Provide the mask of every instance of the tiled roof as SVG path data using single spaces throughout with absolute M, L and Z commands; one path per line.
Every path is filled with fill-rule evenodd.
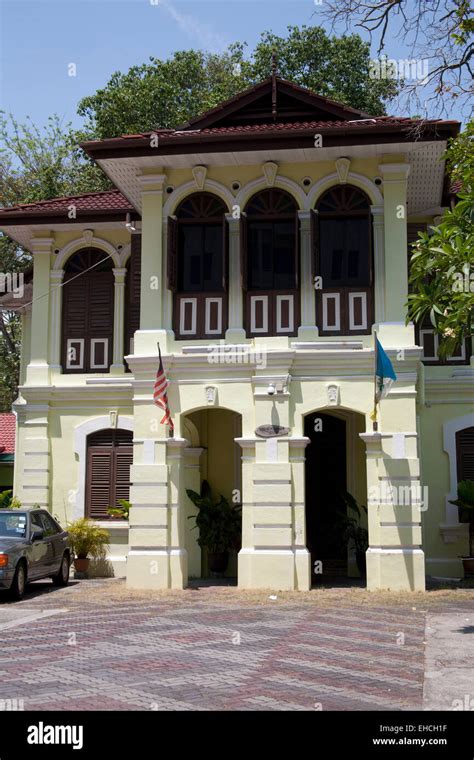
M 74 205 L 77 211 L 119 211 L 130 212 L 134 211 L 132 206 L 119 190 L 114 189 L 109 191 L 90 193 L 53 199 L 26 204 L 22 204 L 6 208 L 0 209 L 0 215 L 13 212 L 22 212 L 37 215 L 43 213 L 50 216 L 52 212 L 67 212 L 69 206 Z
M 12 413 L 0 413 L 0 454 L 13 454 L 15 451 L 15 442 L 16 416 Z
M 381 116 L 362 119 L 346 120 L 324 120 L 270 123 L 215 127 L 209 127 L 200 129 L 186 128 L 181 130 L 159 129 L 132 135 L 122 135 L 112 138 L 87 142 L 83 144 L 86 148 L 98 147 L 104 144 L 111 146 L 115 143 L 121 143 L 125 140 L 134 141 L 148 139 L 153 135 L 163 138 L 166 144 L 166 138 L 189 138 L 203 136 L 220 136 L 269 134 L 307 132 L 311 131 L 368 130 L 376 131 L 385 128 L 389 129 L 398 128 L 404 129 L 433 127 L 438 124 L 444 126 L 458 123 L 454 121 L 413 119 L 408 117 Z

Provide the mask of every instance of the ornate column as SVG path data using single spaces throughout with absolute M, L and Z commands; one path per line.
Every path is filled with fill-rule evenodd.
M 230 343 L 240 344 L 246 342 L 246 335 L 243 326 L 243 293 L 241 285 L 240 237 L 240 220 L 234 218 L 232 214 L 226 214 L 227 222 L 229 226 L 229 280 L 228 303 L 228 328 L 226 332 L 226 341 Z
M 114 327 L 113 350 L 113 358 L 110 370 L 111 374 L 123 374 L 125 370 L 124 363 L 124 319 L 125 281 L 127 273 L 127 268 L 114 268 L 113 271 L 115 279 L 114 290 Z
M 374 252 L 373 256 L 374 264 L 374 287 L 375 309 L 375 322 L 380 323 L 384 321 L 385 317 L 385 249 L 384 226 L 384 206 L 371 206 L 371 210 L 373 221 L 373 240 Z
M 50 261 L 54 237 L 37 237 L 32 240 L 33 259 L 34 265 L 32 314 L 31 325 L 31 342 L 30 361 L 27 368 L 26 377 L 26 385 L 48 385 L 50 381 L 49 374 L 49 357 L 50 309 Z
M 62 284 L 65 274 L 64 270 L 50 270 L 51 315 L 50 322 L 49 351 L 49 361 L 51 370 L 61 374 L 61 341 L 62 319 Z
M 134 349 L 134 355 L 155 355 L 157 351 L 156 342 L 160 342 L 162 350 L 166 350 L 167 333 L 164 327 L 163 311 L 164 275 L 163 248 L 163 186 L 166 179 L 166 174 L 145 174 L 140 176 L 142 208 L 142 218 L 141 231 L 142 235 L 141 266 L 141 281 L 140 330 L 135 334 Z
M 407 229 L 407 181 L 410 169 L 410 164 L 401 163 L 383 163 L 378 166 L 383 177 L 384 203 L 384 244 L 385 252 L 384 305 L 384 321 L 378 325 L 381 340 L 384 345 L 414 345 L 414 328 L 405 326 L 406 304 L 408 292 Z
M 316 316 L 315 293 L 313 278 L 313 265 L 312 258 L 313 256 L 311 228 L 311 211 L 298 211 L 300 223 L 300 277 L 301 323 L 298 330 L 298 339 L 311 341 L 317 339 L 319 332 L 316 326 Z

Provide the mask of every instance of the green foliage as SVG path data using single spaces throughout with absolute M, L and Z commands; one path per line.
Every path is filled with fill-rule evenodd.
M 339 512 L 336 522 L 337 528 L 340 532 L 342 542 L 343 546 L 352 546 L 357 553 L 365 553 L 369 545 L 368 536 L 368 530 L 361 525 L 362 511 L 367 514 L 367 509 L 363 504 L 360 508 L 355 499 L 349 492 L 344 492 L 342 497 L 347 510 L 351 510 L 357 516 L 351 517 L 345 512 Z
M 470 557 L 474 557 L 474 481 L 470 480 L 459 481 L 457 488 L 457 499 L 449 502 L 459 507 L 460 513 L 460 522 L 469 522 L 469 547 Z
M 13 496 L 13 490 L 5 490 L 0 495 L 0 509 L 21 509 L 22 505 L 19 499 Z
M 129 513 L 132 505 L 128 500 L 124 499 L 118 499 L 119 507 L 110 507 L 107 509 L 107 513 L 112 516 L 129 520 Z
M 89 518 L 81 518 L 69 524 L 67 528 L 69 535 L 71 549 L 75 557 L 79 559 L 84 559 L 88 558 L 97 559 L 103 559 L 106 554 L 106 548 L 109 543 L 109 538 L 107 530 L 101 527 Z
M 241 536 L 241 526 L 242 522 L 240 505 L 230 505 L 227 499 L 221 494 L 217 502 L 213 501 L 210 487 L 207 481 L 203 481 L 200 494 L 190 489 L 186 491 L 189 498 L 198 509 L 196 516 L 191 516 L 187 519 L 195 519 L 195 525 L 199 530 L 198 543 L 200 547 L 207 547 L 210 553 L 218 553 L 225 552 L 231 549 L 238 549 Z
M 474 132 L 474 120 L 459 137 L 451 141 L 446 156 L 447 165 L 452 181 L 461 183 L 462 187 L 457 205 L 445 214 L 440 224 L 432 230 L 432 234 L 420 233 L 412 249 L 410 281 L 413 292 L 409 295 L 407 321 L 421 322 L 428 316 L 439 337 L 439 358 L 447 358 L 461 345 L 465 338 L 472 336 L 474 300 L 474 152 L 473 148 Z
M 286 37 L 278 36 L 268 31 L 263 33 L 254 50 L 245 58 L 245 45 L 236 42 L 219 54 L 192 50 L 175 52 L 170 58 L 164 60 L 151 56 L 148 63 L 132 67 L 127 73 L 115 72 L 105 87 L 79 101 L 78 113 L 86 119 L 86 132 L 98 139 L 162 128 L 174 128 L 243 90 L 265 79 L 270 75 L 272 50 L 277 52 L 279 75 L 331 98 L 378 115 L 385 112 L 383 103 L 396 95 L 398 86 L 394 80 L 374 80 L 369 78 L 370 46 L 357 35 L 330 37 L 320 27 L 290 26 Z

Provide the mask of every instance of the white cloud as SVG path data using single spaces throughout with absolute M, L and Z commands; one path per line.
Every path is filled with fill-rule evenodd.
M 227 39 L 219 33 L 214 31 L 211 26 L 205 23 L 201 23 L 196 17 L 182 13 L 168 0 L 160 0 L 156 4 L 165 10 L 173 19 L 184 33 L 190 38 L 197 39 L 201 47 L 212 52 L 219 52 L 225 49 L 228 45 Z

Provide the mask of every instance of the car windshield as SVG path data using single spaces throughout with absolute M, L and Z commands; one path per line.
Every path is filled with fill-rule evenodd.
M 16 512 L 10 514 L 4 513 L 0 513 L 0 537 L 18 538 L 22 538 L 26 537 L 27 517 L 27 513 L 14 511 Z

